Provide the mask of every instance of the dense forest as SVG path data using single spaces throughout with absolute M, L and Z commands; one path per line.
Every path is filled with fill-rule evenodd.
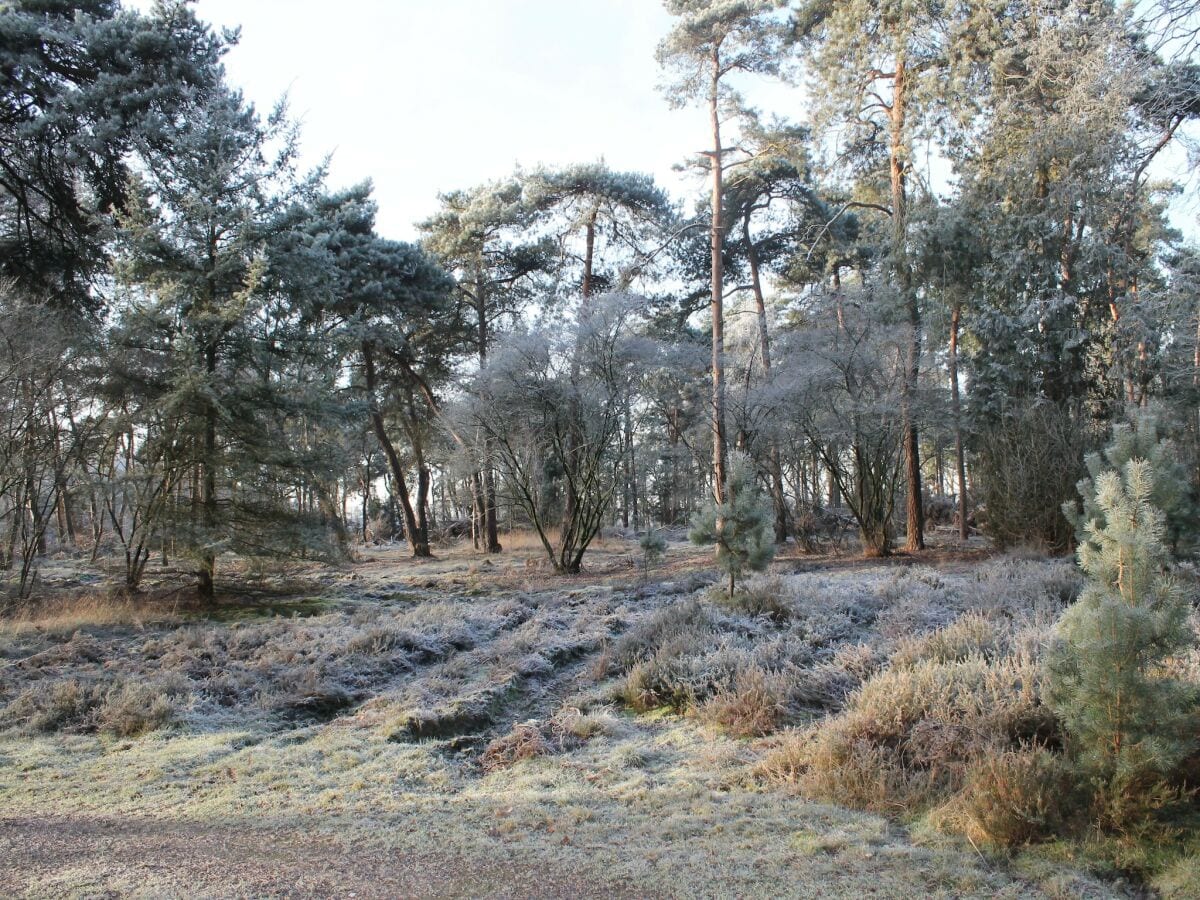
M 688 565 L 721 569 L 716 594 L 739 607 L 637 608 L 644 647 L 588 638 L 629 709 L 698 710 L 759 738 L 818 709 L 836 724 L 765 757 L 759 776 L 879 813 L 997 800 L 1036 782 L 1009 836 L 961 822 L 948 830 L 1013 846 L 1068 827 L 1049 823 L 1065 747 L 1097 786 L 1088 821 L 1106 835 L 1186 806 L 1194 836 L 1195 748 L 1194 554 L 1200 518 L 1200 249 L 1194 176 L 1200 116 L 1200 4 L 1179 0 L 665 0 L 673 25 L 658 47 L 663 101 L 709 123 L 710 145 L 679 163 L 694 191 L 679 197 L 644 172 L 610 169 L 602 155 L 567 166 L 524 166 L 482 185 L 440 185 L 439 206 L 408 243 L 379 234 L 371 183 L 332 185 L 326 166 L 302 166 L 301 128 L 285 103 L 258 110 L 228 78 L 223 60 L 240 37 L 207 25 L 188 2 L 161 0 L 139 12 L 112 0 L 15 0 L 0 7 L 0 614 L 20 619 L 45 600 L 46 572 L 65 560 L 99 574 L 104 592 L 125 602 L 171 598 L 214 610 L 255 570 L 314 564 L 344 571 L 377 547 L 401 548 L 413 572 L 454 547 L 483 567 L 516 553 L 565 589 L 587 574 L 606 538 L 627 542 L 645 573 L 686 536 L 701 546 Z M 1029 606 L 989 620 L 962 598 L 1034 575 L 895 582 L 896 605 L 821 606 L 847 623 L 837 638 L 798 626 L 804 591 L 737 591 L 775 556 L 920 561 L 939 551 L 1077 556 L 1087 586 L 1074 604 L 1065 561 L 1048 561 Z M 932 663 L 978 666 L 979 717 L 1046 678 L 1041 700 L 1003 723 L 967 717 L 936 672 L 924 686 L 869 680 L 904 677 Z M 495 738 L 481 759 L 569 752 L 610 725 L 556 725 Z M 375 656 L 342 682 L 301 688 L 306 703 L 344 710 L 387 680 Z M 466 611 L 468 638 L 422 637 L 423 665 L 503 631 L 504 607 Z M 884 654 L 855 630 L 916 604 L 905 591 L 944 598 L 946 609 L 887 633 Z M 946 700 L 870 744 L 886 715 L 862 710 L 908 692 Z M 948 717 L 987 742 L 986 769 L 946 731 L 920 732 L 919 717 Z M 1054 643 L 1022 645 L 1014 620 L 1062 613 Z M 773 81 L 795 86 L 798 108 L 758 109 L 751 98 Z M 389 737 L 449 737 L 453 726 L 416 717 Z M 1132 643 L 1122 652 L 1089 630 L 1099 620 Z M 470 720 L 479 734 L 500 724 L 494 703 Z M 234 642 L 202 650 L 236 669 Z M 1163 870 L 1126 859 L 1106 874 Z M 692 661 L 664 674 L 666 647 Z M 419 652 L 393 635 L 377 652 Z M 570 628 L 600 635 L 602 614 Z

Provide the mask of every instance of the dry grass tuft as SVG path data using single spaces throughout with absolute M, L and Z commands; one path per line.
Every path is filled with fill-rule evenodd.
M 789 715 L 787 699 L 789 685 L 786 677 L 776 673 L 769 673 L 756 667 L 741 670 L 736 676 L 732 686 L 721 688 L 699 706 L 698 713 L 701 719 L 717 726 L 734 737 L 757 737 L 766 735 L 776 730 Z
M 925 660 L 943 663 L 959 662 L 974 656 L 992 660 L 1001 652 L 1007 649 L 1008 643 L 1001 626 L 980 612 L 969 612 L 950 624 L 930 634 L 914 637 L 904 637 L 900 639 L 890 661 L 892 666 L 898 668 L 911 668 Z
M 1062 758 L 1042 748 L 1020 748 L 981 755 L 972 765 L 967 774 L 963 789 L 946 804 L 933 813 L 933 824 L 942 829 L 960 832 L 977 845 L 1010 849 L 1053 837 L 1064 820 L 1064 812 L 1071 809 L 1074 781 L 1071 769 Z
M 714 588 L 712 594 L 713 600 L 719 605 L 734 612 L 753 617 L 764 617 L 778 623 L 785 623 L 792 618 L 795 609 L 790 599 L 787 584 L 781 576 L 753 579 L 730 597 L 722 588 Z
M 849 698 L 845 711 L 808 730 L 771 754 L 760 770 L 766 777 L 794 783 L 812 797 L 877 811 L 915 811 L 943 801 L 963 787 L 969 770 L 982 759 L 1025 742 L 1057 738 L 1054 719 L 1038 698 L 1039 667 L 1031 658 L 1009 657 L 990 663 L 978 655 L 958 661 L 921 660 L 909 668 L 888 668 L 876 674 Z
M 1200 851 L 1179 859 L 1153 880 L 1152 885 L 1165 900 L 1194 900 L 1200 896 Z
M 608 712 L 584 713 L 577 708 L 562 708 L 547 720 L 531 720 L 514 725 L 509 732 L 490 741 L 481 755 L 479 762 L 482 772 L 491 773 L 512 767 L 525 760 L 567 752 L 577 749 L 593 738 L 602 735 L 616 735 L 622 731 Z
M 0 635 L 16 636 L 36 632 L 59 634 L 71 633 L 86 627 L 143 626 L 150 622 L 166 624 L 184 621 L 177 595 L 165 599 L 151 595 L 131 596 L 119 593 L 95 591 L 90 592 L 52 595 L 36 603 L 22 606 L 11 615 L 0 619 Z
M 160 728 L 171 722 L 175 715 L 175 705 L 171 697 L 178 691 L 164 685 L 117 680 L 106 682 L 89 682 L 75 677 L 60 680 L 37 682 L 27 687 L 4 709 L 1 720 L 8 727 L 31 733 L 75 732 L 79 733 L 100 732 L 119 737 L 135 737 Z
M 485 749 L 480 759 L 480 766 L 486 774 L 510 767 L 521 761 L 551 754 L 552 750 L 538 724 L 534 722 L 515 725 L 510 733 L 492 740 Z

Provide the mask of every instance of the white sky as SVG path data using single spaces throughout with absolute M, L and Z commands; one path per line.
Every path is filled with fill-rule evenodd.
M 379 207 L 379 233 L 402 240 L 416 236 L 412 225 L 437 210 L 437 194 L 510 174 L 518 163 L 527 168 L 604 159 L 614 169 L 649 172 L 677 194 L 688 184 L 670 167 L 704 145 L 707 120 L 702 109 L 672 110 L 657 89 L 660 75 L 653 51 L 671 23 L 659 0 L 305 0 L 197 0 L 197 15 L 216 26 L 242 26 L 241 42 L 226 58 L 230 78 L 264 113 L 283 92 L 289 92 L 292 113 L 303 122 L 304 162 L 313 164 L 332 151 L 331 183 L 340 187 L 371 177 Z M 136 0 L 129 5 L 146 8 L 150 0 Z

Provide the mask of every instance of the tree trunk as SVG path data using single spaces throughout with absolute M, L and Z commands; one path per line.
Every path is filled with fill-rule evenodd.
M 960 305 L 956 299 L 952 312 L 948 359 L 949 375 L 951 383 L 952 410 L 955 438 L 955 462 L 958 487 L 958 497 L 959 539 L 965 543 L 969 537 L 967 497 L 965 475 L 965 461 L 961 409 L 960 389 L 958 379 L 958 340 L 960 320 Z
M 210 399 L 205 405 L 204 451 L 200 489 L 201 517 L 205 532 L 203 536 L 205 548 L 201 556 L 197 590 L 200 598 L 211 604 L 215 598 L 215 552 L 211 549 L 215 536 L 217 520 L 216 465 L 216 439 L 217 409 Z M 211 385 L 216 373 L 216 347 L 210 343 L 205 350 L 206 371 Z
M 585 227 L 585 252 L 583 276 L 581 290 L 584 305 L 580 313 L 581 319 L 588 314 L 587 306 L 592 293 L 596 223 L 598 216 L 598 208 L 593 208 Z M 568 478 L 565 489 L 564 523 L 573 522 L 578 502 L 575 484 Z M 568 439 L 568 453 L 574 455 L 580 452 L 580 440 L 573 429 Z M 575 350 L 576 356 L 572 363 L 572 375 L 577 376 L 579 371 L 578 358 L 580 348 L 577 343 Z M 628 526 L 628 505 L 626 501 L 624 514 L 626 528 Z M 567 465 L 571 465 L 571 461 L 563 461 Z
M 585 301 L 591 296 L 593 284 L 594 253 L 596 229 L 599 207 L 593 209 L 586 224 L 584 268 L 581 292 Z
M 711 71 L 709 100 L 711 129 L 713 144 L 710 160 L 712 178 L 711 267 L 712 367 L 712 382 L 713 495 L 717 503 L 724 503 L 726 495 L 726 456 L 723 313 L 723 224 L 722 220 L 723 194 L 722 154 L 719 105 L 719 83 L 721 75 L 720 50 L 715 45 L 711 55 Z
M 772 368 L 767 318 L 757 250 L 751 238 L 750 227 L 750 214 L 748 210 L 743 217 L 742 226 L 743 243 L 750 269 L 752 289 L 756 305 L 759 339 L 764 374 L 769 379 Z M 777 445 L 773 442 L 768 454 L 768 462 L 771 495 L 775 516 L 774 531 L 777 544 L 786 542 L 789 530 L 788 511 L 783 484 L 781 456 Z
M 906 68 L 903 50 L 899 50 L 896 58 L 892 103 L 890 109 L 890 139 L 889 144 L 890 174 L 893 211 L 892 262 L 893 270 L 907 313 L 909 336 L 901 401 L 902 432 L 907 490 L 906 507 L 906 550 L 910 552 L 924 549 L 924 518 L 918 429 L 914 420 L 913 406 L 918 382 L 921 345 L 921 323 L 918 299 L 912 285 L 912 276 L 907 257 L 906 137 L 905 130 L 907 95 Z
M 490 554 L 501 553 L 502 547 L 498 538 L 498 514 L 496 502 L 495 479 L 490 460 L 490 444 L 485 436 L 482 478 L 481 509 L 483 528 L 483 549 Z M 488 336 L 487 309 L 485 287 L 481 269 L 476 271 L 475 292 L 478 338 L 478 353 L 481 368 L 486 364 L 488 348 Z
M 476 472 L 471 475 L 470 483 L 471 493 L 471 518 L 473 549 L 478 550 L 484 549 L 484 507 L 482 477 L 480 472 Z
M 365 457 L 361 487 L 362 493 L 362 518 L 361 527 L 362 539 L 364 546 L 368 541 L 369 507 L 372 480 L 371 461 L 371 455 L 368 451 Z
M 401 503 L 406 535 L 414 557 L 428 557 L 432 555 L 427 541 L 423 539 L 413 507 L 401 463 L 394 446 L 387 433 L 382 415 L 376 400 L 376 375 L 373 358 L 373 351 L 370 342 L 364 342 L 362 346 L 366 383 L 370 407 L 370 419 L 377 438 L 388 462 L 397 494 Z

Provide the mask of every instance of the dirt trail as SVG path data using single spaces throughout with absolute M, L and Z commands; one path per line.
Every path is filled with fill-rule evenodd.
M 520 859 L 499 846 L 493 859 L 474 859 L 447 853 L 416 854 L 355 846 L 288 826 L 255 829 L 224 827 L 162 819 L 37 818 L 0 818 L 0 895 L 7 897 L 179 897 L 196 898 L 279 897 L 433 898 L 474 897 L 512 898 L 533 896 L 555 898 L 647 896 L 617 883 L 582 879 L 570 873 L 551 871 L 544 863 Z M 430 834 L 430 845 L 437 845 L 437 835 Z

